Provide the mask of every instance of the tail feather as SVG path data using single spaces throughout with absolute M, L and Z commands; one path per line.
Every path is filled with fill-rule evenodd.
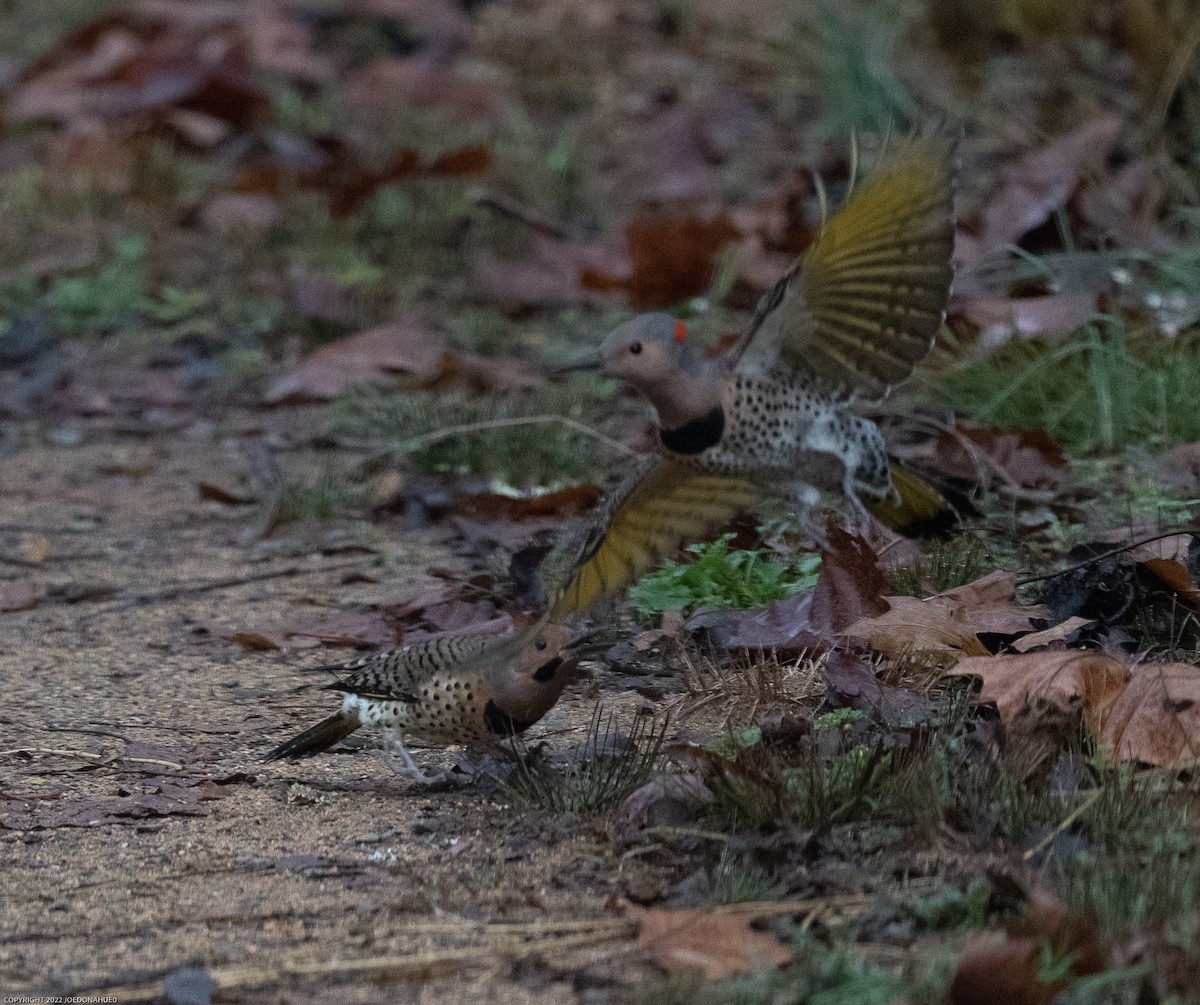
M 345 715 L 339 711 L 275 748 L 266 756 L 265 760 L 293 759 L 310 756 L 327 750 L 359 728 L 360 722 L 356 719 Z
M 960 523 L 960 514 L 937 487 L 911 469 L 893 460 L 891 466 L 892 481 L 899 498 L 886 498 L 879 500 L 864 500 L 868 509 L 876 519 L 894 531 L 912 537 L 945 536 Z

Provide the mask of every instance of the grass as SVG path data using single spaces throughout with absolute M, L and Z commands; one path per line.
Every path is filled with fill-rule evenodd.
M 967 534 L 960 534 L 948 539 L 933 541 L 924 546 L 915 561 L 909 565 L 889 570 L 888 577 L 891 588 L 896 594 L 923 597 L 953 589 L 979 579 L 996 565 L 985 544 L 977 538 Z
M 687 550 L 697 557 L 687 564 L 672 563 L 642 578 L 629 592 L 630 600 L 640 616 L 646 618 L 672 610 L 693 610 L 703 607 L 723 607 L 737 609 L 760 607 L 815 585 L 820 563 L 820 555 L 803 555 L 789 563 L 764 551 L 730 550 L 729 543 L 735 535 L 727 534 L 710 543 L 690 545 Z
M 536 393 L 517 392 L 475 396 L 461 392 L 387 391 L 363 386 L 345 393 L 331 405 L 328 430 L 335 435 L 357 438 L 370 437 L 390 443 L 398 458 L 406 459 L 428 474 L 479 474 L 518 488 L 550 486 L 596 478 L 602 469 L 600 441 L 575 428 L 552 421 L 484 428 L 488 423 L 504 423 L 543 416 L 565 415 L 588 426 L 604 424 L 598 405 L 562 388 L 545 388 Z
M 1200 334 L 1194 332 L 1169 340 L 1157 334 L 1129 332 L 1118 318 L 1095 321 L 1065 339 L 1051 341 L 1012 340 L 1001 348 L 983 353 L 960 349 L 935 375 L 934 394 L 942 403 L 972 417 L 978 423 L 1005 428 L 1038 428 L 1046 431 L 1072 453 L 1109 452 L 1131 446 L 1159 447 L 1200 439 L 1200 410 L 1195 409 L 1195 388 L 1200 385 Z
M 766 869 L 746 853 L 735 852 L 725 845 L 711 875 L 711 900 L 714 905 L 755 902 L 768 900 L 779 894 L 779 886 Z
M 275 521 L 280 526 L 307 520 L 323 521 L 340 519 L 359 514 L 365 509 L 370 497 L 370 486 L 360 479 L 329 470 L 312 479 L 286 482 L 283 487 Z
M 575 746 L 561 770 L 545 763 L 530 765 L 522 759 L 504 786 L 514 798 L 527 805 L 555 813 L 598 814 L 615 808 L 632 792 L 647 781 L 659 759 L 668 722 L 645 716 L 636 716 L 627 734 L 613 733 L 614 716 L 597 705 L 584 740 Z

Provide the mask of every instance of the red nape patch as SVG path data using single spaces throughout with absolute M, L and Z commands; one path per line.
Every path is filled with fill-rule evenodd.
M 684 342 L 687 337 L 687 331 L 684 321 L 676 320 L 674 328 L 674 339 L 678 342 Z

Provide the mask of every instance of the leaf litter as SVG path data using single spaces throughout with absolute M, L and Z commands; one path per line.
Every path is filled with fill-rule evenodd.
M 468 969 L 533 1000 L 559 1001 L 581 987 L 629 989 L 582 958 L 569 992 L 568 970 L 542 932 L 527 954 L 440 946 L 399 951 L 391 926 L 399 914 L 577 921 L 584 902 L 615 917 L 586 921 L 645 960 L 712 980 L 796 981 L 792 949 L 737 910 L 697 903 L 731 861 L 796 888 L 862 888 L 878 876 L 926 874 L 1027 833 L 1019 819 L 988 829 L 1004 809 L 945 804 L 935 786 L 913 801 L 940 808 L 927 836 L 895 851 L 879 834 L 904 814 L 904 794 L 889 790 L 890 778 L 921 778 L 922 766 L 961 757 L 992 793 L 1008 754 L 989 724 L 989 704 L 1018 745 L 1032 719 L 1064 737 L 1081 723 L 1094 756 L 1090 776 L 1066 758 L 1049 765 L 1057 787 L 1093 785 L 1106 760 L 1179 772 L 1194 767 L 1196 663 L 1186 661 L 1196 607 L 1195 537 L 1112 555 L 1107 541 L 1050 540 L 1051 530 L 1028 528 L 1018 546 L 1048 550 L 1065 568 L 1046 580 L 1038 606 L 1002 571 L 932 596 L 896 596 L 877 553 L 862 539 L 831 529 L 817 586 L 760 611 L 710 613 L 634 636 L 658 660 L 668 648 L 700 644 L 716 669 L 706 685 L 738 703 L 737 728 L 701 737 L 686 770 L 659 768 L 620 812 L 629 820 L 615 865 L 605 843 L 621 829 L 500 809 L 485 788 L 467 799 L 411 793 L 380 781 L 353 755 L 271 770 L 219 798 L 264 746 L 265 715 L 244 693 L 290 693 L 308 682 L 277 653 L 316 646 L 387 646 L 399 638 L 500 621 L 503 551 L 538 553 L 537 533 L 596 501 L 592 486 L 515 500 L 477 485 L 416 508 L 452 516 L 414 531 L 381 507 L 360 531 L 403 543 L 365 553 L 354 580 L 284 583 L 229 575 L 244 494 L 216 440 L 269 436 L 287 459 L 320 441 L 304 412 L 361 383 L 474 392 L 545 386 L 514 341 L 484 358 L 442 336 L 460 301 L 489 306 L 527 337 L 530 319 L 583 336 L 615 305 L 690 309 L 705 296 L 718 310 L 747 309 L 809 242 L 820 221 L 816 170 L 835 193 L 850 174 L 842 154 L 806 152 L 797 171 L 797 125 L 820 132 L 816 99 L 790 47 L 810 44 L 771 4 L 753 16 L 704 3 L 694 12 L 629 19 L 617 6 L 486 8 L 466 14 L 451 4 L 380 4 L 333 13 L 265 4 L 144 5 L 107 14 L 46 42 L 42 57 L 0 74 L 8 114 L 39 140 L 9 162 L 0 180 L 19 208 L 22 172 L 33 165 L 57 199 L 115 198 L 133 213 L 151 212 L 154 284 L 227 257 L 283 314 L 155 322 L 155 348 L 125 339 L 180 297 L 101 305 L 107 346 L 46 337 L 0 379 L 0 405 L 7 420 L 60 423 L 36 452 L 38 467 L 68 471 L 55 485 L 19 465 L 0 487 L 6 516 L 50 527 L 83 520 L 110 560 L 72 559 L 142 603 L 95 610 L 112 630 L 45 601 L 64 595 L 52 562 L 0 583 L 2 617 L 23 638 L 46 638 L 31 658 L 24 643 L 12 683 L 20 768 L 42 767 L 19 787 L 1 783 L 5 838 L 106 868 L 102 882 L 122 891 L 135 874 L 153 880 L 155 911 L 115 893 L 140 929 L 162 934 L 152 956 L 114 948 L 111 974 L 197 959 L 196 903 L 224 897 L 236 941 L 201 954 L 205 965 L 170 973 L 169 996 L 305 981 L 315 1000 L 352 1000 L 357 972 L 393 979 L 455 971 L 469 997 Z M 998 104 L 993 70 L 938 79 L 960 105 L 981 110 L 964 146 L 957 331 L 984 349 L 1020 337 L 1056 337 L 1105 312 L 1165 332 L 1137 267 L 1127 285 L 1106 267 L 1059 290 L 1052 275 L 1019 280 L 1009 251 L 1170 253 L 1187 234 L 1166 212 L 1179 174 L 1160 170 L 1185 119 L 1193 85 L 1135 28 L 1166 21 L 1155 5 L 1133 3 L 1102 35 L 1074 22 L 1026 25 L 1027 10 L 972 35 L 1032 72 Z M 1125 944 L 1099 939 L 1090 920 L 1036 887 L 1000 940 L 969 937 L 949 992 L 950 1001 L 1049 1000 L 1084 977 L 1163 953 L 1158 932 L 1135 932 Z M 1033 430 L 954 428 L 918 446 L 916 453 L 973 487 L 994 488 L 1021 508 L 1050 504 L 1061 512 L 1075 464 L 1049 436 Z M 379 248 L 407 237 L 406 201 L 433 184 L 460 185 L 466 207 L 445 223 L 461 276 L 446 284 L 406 275 L 393 289 Z M 59 229 L 72 204 L 38 216 L 36 229 L 57 245 L 87 245 L 69 266 L 13 243 L 20 266 L 0 350 L 21 334 L 30 295 L 38 312 L 66 302 L 58 281 L 106 273 L 107 241 Z M 1071 90 L 1088 61 L 1072 62 L 1075 41 L 1114 47 L 1110 71 L 1099 90 L 1133 66 L 1136 96 L 1154 92 L 1163 148 L 1148 149 L 1127 124 Z M 232 745 L 193 765 L 184 746 L 123 761 L 68 748 L 41 735 L 46 722 L 70 730 L 213 730 Z M 42 991 L 40 971 L 62 974 L 53 990 L 95 986 L 79 925 L 108 925 L 85 895 L 61 900 L 68 910 L 18 909 L 77 951 L 16 964 L 15 980 Z M 126 437 L 180 438 L 181 454 L 131 477 L 78 475 L 86 452 Z M 554 713 L 543 743 L 581 729 L 572 711 L 585 691 L 647 708 L 627 676 L 597 663 Z M 199 837 L 206 856 L 245 864 L 247 846 L 279 864 L 272 887 L 235 870 L 235 883 L 195 874 L 179 839 Z M 720 814 L 740 791 L 737 819 L 779 822 L 790 801 L 830 798 L 822 824 L 805 832 L 746 827 Z M 179 582 L 179 536 L 214 556 L 205 593 L 148 593 L 148 582 Z M 515 168 L 505 134 L 514 105 L 560 140 Z M 1059 838 L 1100 848 L 1090 795 L 1041 821 Z M 353 236 L 329 261 L 310 248 L 290 262 L 274 252 L 301 229 Z M 563 46 L 563 30 L 580 18 L 624 63 L 601 78 L 590 46 Z M 350 862 L 349 832 L 402 831 L 400 853 Z M 1063 81 L 1044 106 L 1045 139 L 1015 136 L 1041 80 Z M 859 940 L 883 952 L 885 930 L 912 947 L 912 921 L 888 915 L 863 928 Z M 765 668 L 781 655 L 808 669 L 803 699 Z M 200 637 L 207 624 L 247 649 L 173 646 L 165 638 Z M 16 855 L 14 889 L 62 895 Z M 1161 474 L 1186 491 L 1187 444 L 1163 456 Z M 366 582 L 375 593 L 349 609 L 311 608 Z M 412 584 L 446 559 L 446 541 L 458 550 L 453 576 L 425 587 Z M 361 883 L 388 903 L 358 902 L 363 928 L 351 930 L 345 914 Z M 242 962 L 269 931 L 273 968 Z M 860 779 L 862 793 L 818 792 L 820 780 Z M 945 702 L 965 693 L 971 710 L 960 731 Z M 616 891 L 642 890 L 647 907 L 622 909 Z M 315 798 L 289 801 L 282 794 L 302 777 Z M 253 375 L 247 384 L 218 375 L 231 360 Z M 87 631 L 87 658 L 57 644 Z M 720 79 L 690 71 L 721 54 Z M 537 80 L 521 56 L 536 39 Z M 514 209 L 505 232 L 488 206 Z M 145 847 L 124 848 L 108 834 L 135 835 Z M 55 789 L 101 779 L 108 791 Z M 304 948 L 287 926 L 303 915 Z

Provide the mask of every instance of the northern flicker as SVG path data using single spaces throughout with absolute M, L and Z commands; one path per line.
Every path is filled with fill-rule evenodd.
M 344 694 L 340 710 L 271 751 L 267 760 L 304 757 L 324 751 L 363 726 L 378 726 L 382 729 L 384 758 L 390 768 L 423 784 L 445 780 L 447 771 L 428 776 L 418 769 L 404 743 L 407 735 L 435 745 L 458 744 L 486 748 L 533 725 L 556 703 L 579 661 L 580 634 L 564 626 L 544 621 L 504 637 L 465 633 L 420 641 L 326 669 L 345 675 L 325 688 Z
M 859 400 L 882 397 L 928 353 L 943 318 L 952 278 L 954 166 L 952 145 L 939 140 L 912 140 L 901 145 L 822 227 L 810 249 L 760 302 L 746 334 L 726 354 L 711 360 L 689 339 L 685 324 L 666 313 L 644 313 L 619 326 L 604 339 L 597 359 L 567 369 L 596 369 L 641 391 L 657 412 L 661 452 L 673 465 L 710 475 L 754 481 L 763 493 L 786 495 L 805 517 L 826 492 L 843 495 L 857 511 L 873 509 L 889 524 L 937 518 L 947 507 L 939 492 L 910 471 L 893 471 L 879 427 L 852 409 Z
M 650 456 L 637 463 L 606 496 L 598 508 L 569 525 L 541 566 L 542 579 L 549 585 L 549 618 L 555 622 L 587 611 L 595 602 L 630 585 L 665 559 L 674 556 L 682 544 L 703 539 L 761 500 L 762 490 L 747 478 L 710 471 L 665 457 Z

